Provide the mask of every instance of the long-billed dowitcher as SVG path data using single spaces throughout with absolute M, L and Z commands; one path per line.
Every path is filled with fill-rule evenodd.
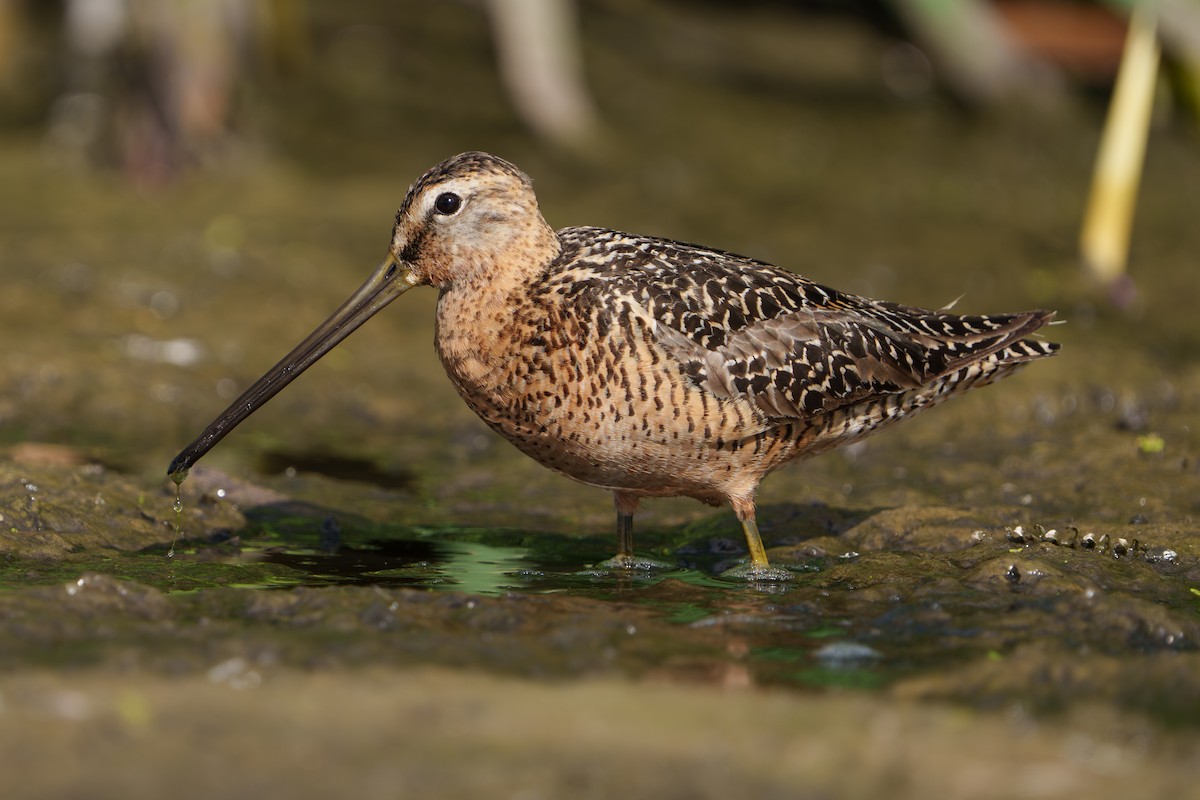
M 1053 354 L 1058 345 L 1026 338 L 1054 316 L 1046 311 L 968 317 L 844 294 L 767 263 L 703 247 L 588 226 L 552 230 L 541 214 L 529 178 L 508 161 L 470 151 L 433 167 L 410 188 L 397 214 L 387 257 L 365 284 L 337 311 L 243 394 L 171 463 L 168 473 L 179 482 L 188 468 L 235 426 L 379 310 L 413 286 L 438 287 L 435 345 L 446 371 L 462 398 L 488 425 L 542 465 L 613 493 L 617 513 L 618 551 L 614 565 L 634 565 L 632 521 L 641 497 L 688 496 L 711 504 L 730 503 L 744 530 L 751 561 L 742 571 L 752 576 L 782 577 L 784 572 L 770 567 L 755 521 L 755 492 L 762 478 L 781 464 L 846 444 L 967 389 L 1003 377 L 1026 362 Z

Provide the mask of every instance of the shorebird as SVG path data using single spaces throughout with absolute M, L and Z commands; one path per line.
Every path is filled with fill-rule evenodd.
M 967 316 L 874 300 L 838 291 L 762 261 L 704 247 L 597 227 L 550 228 L 540 212 L 530 179 L 513 164 L 486 153 L 468 151 L 433 167 L 411 186 L 396 216 L 390 247 L 384 261 L 352 297 L 212 422 L 171 464 L 168 473 L 180 483 L 191 465 L 239 423 L 383 307 L 414 286 L 438 288 L 435 343 L 444 368 L 461 397 L 490 427 L 540 464 L 584 483 L 611 490 L 617 514 L 618 548 L 612 567 L 638 567 L 633 547 L 633 515 L 644 497 L 688 496 L 709 504 L 730 503 L 744 531 L 750 559 L 737 573 L 752 578 L 787 578 L 788 572 L 770 565 L 755 520 L 755 494 L 761 479 L 780 465 L 847 444 L 972 387 L 984 385 L 1056 350 L 1058 345 L 1028 337 L 1055 316 L 1049 311 Z

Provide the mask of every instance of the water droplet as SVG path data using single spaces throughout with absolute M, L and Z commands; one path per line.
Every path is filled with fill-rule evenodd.
M 184 504 L 182 498 L 182 482 L 187 474 L 187 470 L 182 470 L 176 473 L 173 473 L 169 476 L 176 482 L 176 498 L 173 507 L 175 513 L 174 534 L 170 547 L 167 554 L 168 559 L 174 558 L 175 552 L 175 547 L 181 535 L 182 528 Z

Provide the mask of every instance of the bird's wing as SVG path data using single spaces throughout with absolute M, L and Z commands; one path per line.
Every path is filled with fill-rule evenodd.
M 766 263 L 677 242 L 603 232 L 614 236 L 603 246 L 604 279 L 621 298 L 643 308 L 658 342 L 695 382 L 718 398 L 746 397 L 769 419 L 809 418 L 876 396 L 903 392 L 920 387 L 1019 340 L 1046 320 L 1039 312 L 989 316 L 964 316 L 866 299 L 833 290 Z

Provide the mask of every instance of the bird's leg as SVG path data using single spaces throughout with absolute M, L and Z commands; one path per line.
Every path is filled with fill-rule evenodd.
M 617 518 L 618 549 L 617 558 L 627 558 L 633 556 L 633 514 L 620 511 L 617 511 Z
M 616 556 L 610 561 L 613 565 L 632 566 L 634 559 L 633 536 L 633 518 L 639 504 L 639 498 L 635 495 L 614 491 L 613 496 L 617 517 L 618 548 Z
M 618 550 L 614 557 L 603 562 L 599 566 L 610 569 L 643 570 L 653 570 L 670 569 L 673 565 L 647 558 L 639 558 L 634 555 L 633 540 L 633 518 L 639 504 L 639 496 L 615 490 L 613 494 L 617 517 Z
M 749 563 L 726 571 L 722 576 L 744 578 L 754 580 L 790 580 L 793 574 L 787 569 L 770 566 L 756 522 L 756 508 L 753 494 L 748 496 L 730 497 L 730 503 L 742 526 L 748 549 L 750 559 Z
M 756 511 L 754 497 L 733 497 L 730 501 L 734 511 L 741 524 L 748 548 L 751 568 L 756 570 L 769 568 L 769 562 L 756 523 Z

